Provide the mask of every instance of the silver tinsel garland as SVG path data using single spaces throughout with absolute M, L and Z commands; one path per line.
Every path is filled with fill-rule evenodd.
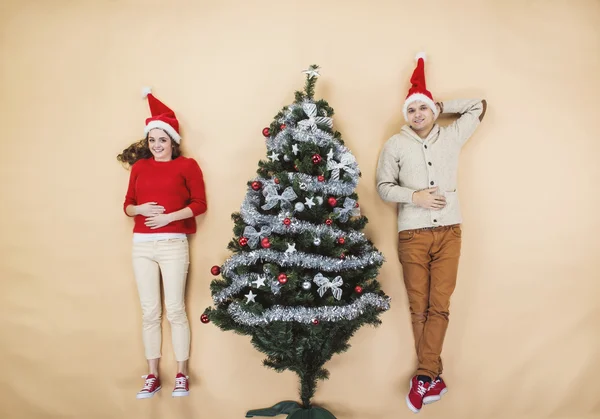
M 365 309 L 369 307 L 373 307 L 382 311 L 388 310 L 390 306 L 388 298 L 385 298 L 372 293 L 366 293 L 352 303 L 345 306 L 327 306 L 311 308 L 299 306 L 293 307 L 274 306 L 273 308 L 267 310 L 262 314 L 256 314 L 247 312 L 239 303 L 235 302 L 228 307 L 228 312 L 237 323 L 249 326 L 266 325 L 275 321 L 296 322 L 304 324 L 312 324 L 313 319 L 317 319 L 321 322 L 334 322 L 342 320 L 354 320 L 364 313 Z
M 325 272 L 337 272 L 345 270 L 353 270 L 360 269 L 382 263 L 384 259 L 381 253 L 374 251 L 358 256 L 349 255 L 345 259 L 341 259 L 318 255 L 310 254 L 298 251 L 286 256 L 281 252 L 270 249 L 258 249 L 252 251 L 235 254 L 223 264 L 222 269 L 226 276 L 233 277 L 235 274 L 234 270 L 238 267 L 243 266 L 250 266 L 260 262 L 266 262 L 275 263 L 279 266 L 284 267 L 292 267 L 297 266 L 303 268 L 319 270 Z
M 300 182 L 306 184 L 306 190 L 315 193 L 321 193 L 340 197 L 344 196 L 348 196 L 352 194 L 358 185 L 358 176 L 352 178 L 352 182 L 346 182 L 339 180 L 329 180 L 326 182 L 319 182 L 316 176 L 312 176 L 304 173 L 288 172 L 287 175 L 290 181 L 298 180 Z M 258 180 L 263 180 L 260 177 Z
M 289 127 L 280 132 L 274 137 L 269 137 L 266 142 L 268 152 L 273 152 L 282 153 L 285 145 L 290 142 L 289 138 L 290 134 L 294 140 L 300 142 L 312 143 L 317 145 L 320 147 L 325 147 L 333 145 L 340 149 L 335 151 L 339 153 L 346 148 L 338 143 L 331 134 L 328 133 L 319 129 L 313 130 L 306 130 L 294 127 Z
M 230 297 L 236 294 L 246 287 L 248 286 L 252 286 L 252 282 L 258 279 L 262 274 L 250 273 L 249 274 L 239 275 L 235 275 L 231 285 L 213 296 L 213 301 L 218 304 L 224 302 Z
M 319 255 L 314 255 L 301 252 L 283 253 L 268 249 L 260 249 L 234 255 L 223 264 L 223 272 L 231 279 L 232 284 L 214 295 L 212 300 L 218 304 L 222 303 L 235 295 L 244 288 L 251 285 L 252 281 L 257 279 L 259 275 L 254 273 L 239 275 L 234 270 L 240 266 L 249 266 L 259 262 L 273 262 L 282 267 L 299 266 L 326 272 L 336 272 L 357 269 L 383 262 L 383 254 L 373 251 L 359 257 L 349 256 L 344 259 L 331 258 Z M 269 279 L 268 283 L 273 293 L 278 294 L 282 285 L 275 279 Z M 268 268 L 264 267 L 264 272 L 268 274 Z
M 306 221 L 299 220 L 294 218 L 289 226 L 284 225 L 276 215 L 271 215 L 261 214 L 256 207 L 258 197 L 257 193 L 250 190 L 241 206 L 240 214 L 246 224 L 258 228 L 265 225 L 271 227 L 271 232 L 283 235 L 299 234 L 305 232 L 310 232 L 316 237 L 323 237 L 328 236 L 337 240 L 340 237 L 344 237 L 354 243 L 366 243 L 367 239 L 363 232 L 356 231 L 346 232 L 334 226 L 329 226 L 325 224 L 316 225 Z

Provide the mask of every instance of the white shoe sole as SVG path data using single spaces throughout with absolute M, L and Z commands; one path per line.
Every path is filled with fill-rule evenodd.
M 420 412 L 420 409 L 418 409 L 412 405 L 411 401 L 410 403 L 409 395 L 408 394 L 406 397 L 406 402 L 409 409 L 415 414 Z M 409 394 L 412 389 L 412 379 L 411 379 L 409 387 Z
M 172 393 L 172 397 L 180 397 L 189 396 L 189 390 L 187 391 L 173 391 Z
M 408 394 L 406 397 L 406 402 L 409 409 L 415 414 L 420 412 L 420 409 L 416 409 L 412 404 L 409 399 Z
M 448 389 L 446 388 L 443 390 L 442 390 L 439 396 L 432 396 L 424 397 L 423 399 L 423 403 L 426 404 L 430 404 L 440 400 L 442 396 L 448 392 Z
M 136 399 L 144 399 L 151 398 L 163 387 L 159 386 L 154 392 L 150 393 L 149 392 L 145 393 L 139 393 L 136 395 Z

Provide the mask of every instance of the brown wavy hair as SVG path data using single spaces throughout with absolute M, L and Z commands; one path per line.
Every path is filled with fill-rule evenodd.
M 131 166 L 140 159 L 147 159 L 152 157 L 152 154 L 149 148 L 148 141 L 148 136 L 132 144 L 126 148 L 117 156 L 117 160 L 122 163 L 125 163 Z M 178 158 L 181 154 L 180 145 L 170 136 L 172 148 L 172 159 Z

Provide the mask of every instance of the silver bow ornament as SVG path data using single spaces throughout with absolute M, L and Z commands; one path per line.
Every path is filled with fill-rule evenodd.
M 313 130 L 317 129 L 317 124 L 321 124 L 326 125 L 330 128 L 334 127 L 333 126 L 333 120 L 329 117 L 317 116 L 317 108 L 316 104 L 312 103 L 305 103 L 301 106 L 308 117 L 308 119 L 302 120 L 298 122 L 299 127 L 309 130 Z
M 353 174 L 357 173 L 356 168 L 356 160 L 354 156 L 350 153 L 344 153 L 341 158 L 339 162 L 332 159 L 328 160 L 327 163 L 326 169 L 331 172 L 331 180 L 339 180 L 340 170 L 343 170 L 348 173 Z
M 342 296 L 342 289 L 340 288 L 343 284 L 342 276 L 338 276 L 333 279 L 333 281 L 325 277 L 320 273 L 315 276 L 313 280 L 319 287 L 317 291 L 321 298 L 326 293 L 328 289 L 331 289 L 333 296 L 338 300 L 340 300 Z
M 350 198 L 346 198 L 342 208 L 338 207 L 334 208 L 334 217 L 343 222 L 347 222 L 350 216 L 360 215 L 360 210 L 356 206 L 357 201 Z
M 297 198 L 297 196 L 294 191 L 292 187 L 287 187 L 280 196 L 277 190 L 274 185 L 270 185 L 264 188 L 263 193 L 266 199 L 266 203 L 260 208 L 267 210 L 274 208 L 279 202 L 281 208 L 291 208 L 291 202 Z
M 250 226 L 246 226 L 242 235 L 247 238 L 249 247 L 255 249 L 261 239 L 270 235 L 272 231 L 271 227 L 266 226 L 262 226 L 259 233 L 254 227 Z

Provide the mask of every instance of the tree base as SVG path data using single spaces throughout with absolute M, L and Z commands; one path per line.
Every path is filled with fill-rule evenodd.
M 246 418 L 259 417 L 273 417 L 279 415 L 285 414 L 287 415 L 286 419 L 336 419 L 335 416 L 325 409 L 324 408 L 312 406 L 307 409 L 302 407 L 301 405 L 294 401 L 282 401 L 269 408 L 251 410 L 246 413 Z
M 318 407 L 313 406 L 308 409 L 300 409 L 296 410 L 288 415 L 286 419 L 336 419 L 334 415 L 325 409 Z
M 273 406 L 269 408 L 257 409 L 248 411 L 245 417 L 247 418 L 256 417 L 272 417 L 284 414 L 288 414 L 303 407 L 295 401 L 282 401 Z

